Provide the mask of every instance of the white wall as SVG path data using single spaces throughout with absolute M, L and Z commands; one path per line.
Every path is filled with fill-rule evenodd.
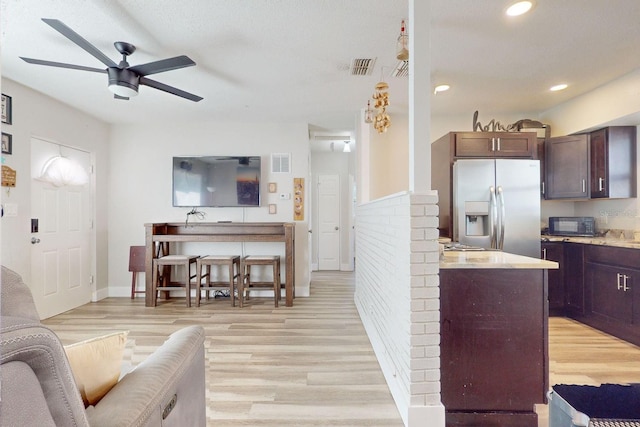
M 31 198 L 30 193 L 31 179 L 30 162 L 31 152 L 30 141 L 33 136 L 59 144 L 91 152 L 95 170 L 93 184 L 96 197 L 94 201 L 94 227 L 93 236 L 95 251 L 93 258 L 92 274 L 96 277 L 95 288 L 98 292 L 108 286 L 107 233 L 107 190 L 109 125 L 103 122 L 8 79 L 2 78 L 2 93 L 12 97 L 12 125 L 2 124 L 2 132 L 13 135 L 13 155 L 3 155 L 4 163 L 17 171 L 17 183 L 15 188 L 8 189 L 4 186 L 1 191 L 1 200 L 3 204 L 9 203 L 17 205 L 18 213 L 15 217 L 4 216 L 1 221 L 1 260 L 2 264 L 18 272 L 29 286 L 34 286 L 31 282 L 31 249 L 30 238 Z
M 392 118 L 392 124 L 385 133 L 380 134 L 372 128 L 369 134 L 369 172 L 370 192 L 367 201 L 399 192 L 409 190 L 409 152 L 408 129 L 408 115 L 394 114 Z
M 183 155 L 258 155 L 262 157 L 261 208 L 201 208 L 207 214 L 203 221 L 212 222 L 223 220 L 251 222 L 293 222 L 293 196 L 288 200 L 279 200 L 279 193 L 293 194 L 293 177 L 305 178 L 306 189 L 310 185 L 308 130 L 307 123 L 286 124 L 197 122 L 193 123 L 156 123 L 145 125 L 124 125 L 114 126 L 110 143 L 109 216 L 109 258 L 110 296 L 125 296 L 129 294 L 131 277 L 128 268 L 129 246 L 145 244 L 145 223 L 174 221 L 184 222 L 189 208 L 172 208 L 172 157 Z M 307 189 L 305 222 L 296 222 L 296 296 L 308 295 L 310 282 L 307 225 L 309 201 Z M 200 254 L 214 253 L 261 254 L 270 253 L 284 255 L 284 245 L 276 243 L 185 244 L 183 250 Z M 270 173 L 270 153 L 291 153 L 291 173 Z M 277 204 L 277 214 L 269 215 L 267 206 L 270 202 Z M 277 193 L 267 193 L 268 182 L 277 183 Z M 193 217 L 189 221 L 199 221 Z

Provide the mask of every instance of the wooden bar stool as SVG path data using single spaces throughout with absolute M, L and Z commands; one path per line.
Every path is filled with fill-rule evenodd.
M 210 256 L 201 257 L 196 260 L 196 307 L 200 307 L 201 294 L 201 290 L 206 290 L 206 296 L 209 300 L 209 290 L 217 290 L 228 289 L 229 291 L 232 306 L 235 306 L 235 291 L 236 285 L 240 280 L 240 256 L 234 255 L 214 255 Z M 211 266 L 228 266 L 228 281 L 220 280 L 221 276 L 218 280 L 212 280 Z M 202 283 L 202 279 L 206 279 L 203 287 Z M 203 275 L 203 267 L 205 267 L 205 271 Z
M 136 293 L 145 293 L 145 290 L 136 290 L 136 282 L 137 274 L 141 272 L 145 272 L 145 262 L 146 246 L 130 246 L 129 267 L 129 272 L 132 272 L 131 299 L 134 299 Z
M 280 298 L 281 291 L 280 270 L 280 256 L 245 256 L 242 260 L 242 274 L 238 291 L 238 295 L 240 303 L 240 307 L 243 307 L 244 295 L 246 290 L 247 298 L 249 300 L 249 291 L 261 288 L 273 288 L 274 292 L 274 301 L 275 307 L 278 307 L 278 302 Z M 273 281 L 253 281 L 251 278 L 251 266 L 261 265 L 266 266 L 271 265 L 273 270 Z
M 191 307 L 191 297 L 190 293 L 191 287 L 191 279 L 196 278 L 196 273 L 191 274 L 191 265 L 195 265 L 199 256 L 195 255 L 167 255 L 153 259 L 152 278 L 152 285 L 153 297 L 157 302 L 157 295 L 158 291 L 164 291 L 186 289 L 186 306 Z M 184 271 L 183 282 L 171 282 L 170 274 L 171 266 L 184 266 Z M 162 268 L 162 274 L 158 271 Z

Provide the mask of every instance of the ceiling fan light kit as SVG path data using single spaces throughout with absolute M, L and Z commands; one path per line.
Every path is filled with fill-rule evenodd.
M 109 78 L 108 89 L 120 98 L 129 98 L 138 95 L 139 76 L 127 69 L 112 68 L 108 68 L 107 71 Z
M 197 65 L 190 58 L 184 55 L 151 62 L 130 67 L 127 61 L 127 57 L 135 52 L 136 47 L 130 43 L 119 41 L 114 43 L 115 48 L 122 54 L 122 61 L 117 64 L 89 42 L 59 20 L 43 18 L 41 19 L 61 34 L 93 56 L 105 65 L 106 69 L 93 68 L 71 64 L 21 57 L 27 63 L 108 74 L 108 87 L 116 99 L 127 99 L 137 95 L 139 85 L 143 85 L 193 101 L 198 102 L 204 98 L 182 90 L 150 79 L 145 76 Z

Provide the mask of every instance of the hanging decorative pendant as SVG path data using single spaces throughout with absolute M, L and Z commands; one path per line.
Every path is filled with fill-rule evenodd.
M 405 30 L 405 22 L 406 21 L 402 20 L 401 27 L 401 31 L 398 37 L 397 42 L 397 50 L 396 48 L 397 55 L 397 59 L 402 61 L 406 61 L 409 59 L 408 42 L 408 36 Z

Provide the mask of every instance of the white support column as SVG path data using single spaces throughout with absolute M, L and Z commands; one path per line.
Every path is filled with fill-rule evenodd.
M 431 190 L 430 167 L 431 162 L 430 137 L 430 119 L 431 115 L 430 102 L 432 89 L 430 75 L 431 71 L 430 62 L 430 5 L 432 0 L 409 0 L 409 17 L 408 24 L 410 57 L 409 62 L 409 181 L 409 191 L 418 192 L 425 192 Z

